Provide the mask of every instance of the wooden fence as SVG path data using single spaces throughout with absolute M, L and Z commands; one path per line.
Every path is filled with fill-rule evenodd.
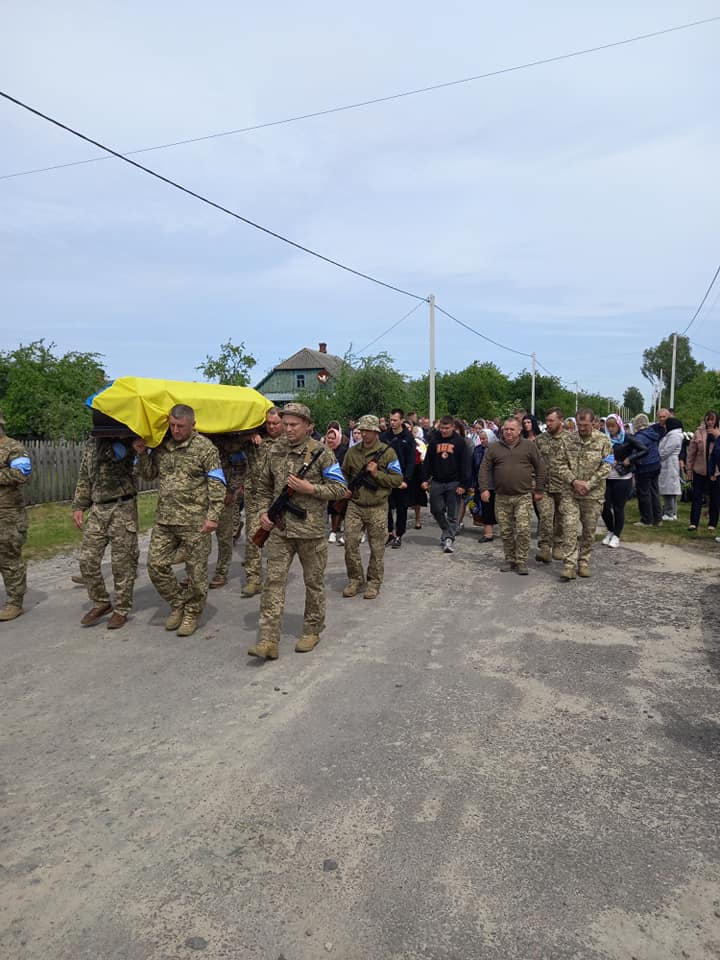
M 63 441 L 24 441 L 23 445 L 31 457 L 33 470 L 30 482 L 24 485 L 25 501 L 29 504 L 71 500 L 74 493 L 84 446 L 83 442 Z M 137 479 L 138 490 L 147 490 L 156 489 L 156 483 Z

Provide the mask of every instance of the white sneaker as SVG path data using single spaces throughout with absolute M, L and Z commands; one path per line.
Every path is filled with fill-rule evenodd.
M 337 536 L 337 541 L 336 541 L 338 545 L 344 545 L 345 543 L 344 537 L 342 533 Z M 362 540 L 362 538 L 360 542 L 364 542 Z
M 608 541 L 608 546 L 612 548 L 618 548 L 620 544 L 620 540 L 617 535 L 611 534 L 609 542 Z
M 608 532 L 602 541 L 602 544 L 608 546 L 610 545 L 610 541 L 612 537 L 612 533 Z
M 677 519 L 677 515 L 671 515 L 663 514 L 662 516 L 662 520 L 665 521 L 676 521 Z
M 365 531 L 363 531 L 359 542 L 361 543 L 365 543 L 367 538 L 367 535 Z M 344 544 L 344 539 L 343 542 Z
M 720 543 L 720 537 L 715 537 L 715 542 L 716 542 Z
M 336 543 L 337 541 L 337 536 L 335 532 L 334 531 L 329 534 L 328 539 L 328 543 Z
M 443 549 L 445 553 L 454 553 L 453 543 L 452 539 L 449 538 L 444 541 Z

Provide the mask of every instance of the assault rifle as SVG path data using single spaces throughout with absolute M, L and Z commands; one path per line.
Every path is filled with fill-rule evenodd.
M 361 487 L 364 486 L 373 491 L 378 489 L 379 485 L 376 481 L 370 474 L 367 469 L 368 464 L 372 462 L 378 463 L 381 457 L 389 448 L 387 445 L 377 450 L 366 462 L 363 467 L 355 477 L 347 483 L 347 488 L 351 495 L 351 499 L 356 499 Z M 341 512 L 342 505 L 348 501 L 345 499 L 334 502 L 333 509 L 337 512 Z
M 276 499 L 272 502 L 267 511 L 267 515 L 273 523 L 277 523 L 287 511 L 301 520 L 307 519 L 307 510 L 292 502 L 293 491 L 286 485 Z M 309 471 L 315 462 L 325 451 L 324 446 L 319 446 L 309 460 L 305 461 L 295 475 L 299 478 L 303 478 Z M 264 545 L 271 532 L 259 527 L 252 538 L 253 543 L 260 548 Z

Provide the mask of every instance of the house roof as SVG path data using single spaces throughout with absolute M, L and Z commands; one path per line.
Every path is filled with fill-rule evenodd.
M 324 368 L 333 376 L 337 376 L 340 372 L 344 363 L 342 358 L 334 355 L 303 347 L 293 355 L 272 369 L 277 370 L 319 370 Z

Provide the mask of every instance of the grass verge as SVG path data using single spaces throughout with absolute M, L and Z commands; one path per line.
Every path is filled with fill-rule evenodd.
M 624 543 L 640 542 L 645 543 L 673 544 L 706 550 L 711 548 L 720 549 L 720 544 L 715 543 L 714 537 L 720 535 L 720 531 L 707 531 L 707 513 L 703 511 L 700 528 L 693 532 L 687 530 L 690 520 L 690 503 L 682 503 L 678 504 L 678 521 L 664 521 L 660 527 L 638 527 L 633 525 L 640 520 L 637 499 L 633 499 L 628 502 L 626 509 L 626 524 L 621 538 Z M 604 526 L 600 538 L 605 535 Z
M 29 524 L 27 541 L 23 551 L 26 560 L 35 560 L 49 558 L 60 552 L 79 548 L 82 533 L 73 525 L 70 502 L 40 504 L 27 509 Z M 154 520 L 157 495 L 152 492 L 138 494 L 138 509 L 140 530 L 144 531 L 150 528 Z

